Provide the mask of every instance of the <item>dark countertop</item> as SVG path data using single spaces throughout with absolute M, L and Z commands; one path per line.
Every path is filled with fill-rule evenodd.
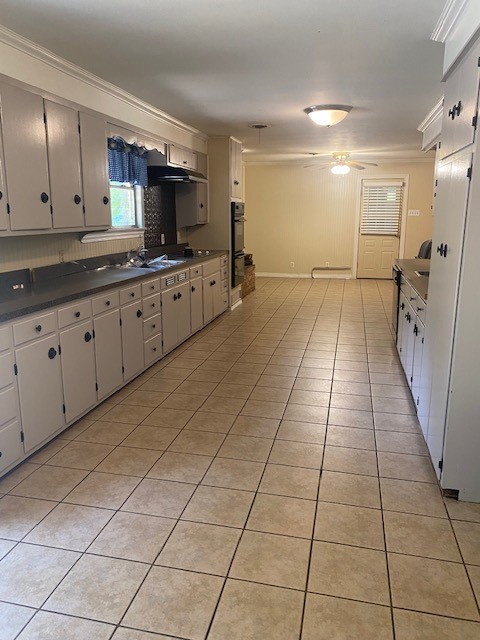
M 168 258 L 185 260 L 185 263 L 161 269 L 131 268 L 113 268 L 85 271 L 35 283 L 21 290 L 15 292 L 0 301 L 0 322 L 12 320 L 25 315 L 57 306 L 79 298 L 90 296 L 111 288 L 127 285 L 133 282 L 155 277 L 161 277 L 166 274 L 193 266 L 226 253 L 226 251 L 212 250 L 208 254 L 196 255 L 192 257 L 176 256 L 172 255 Z
M 429 276 L 420 276 L 415 273 L 417 271 L 430 271 L 430 259 L 422 259 L 416 258 L 414 259 L 397 259 L 394 264 L 400 269 L 408 282 L 411 285 L 424 301 L 427 301 L 428 293 L 428 288 Z

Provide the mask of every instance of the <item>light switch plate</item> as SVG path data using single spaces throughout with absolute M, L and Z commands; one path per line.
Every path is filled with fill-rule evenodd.
M 419 217 L 420 215 L 420 210 L 409 209 L 408 212 L 408 216 L 412 216 Z

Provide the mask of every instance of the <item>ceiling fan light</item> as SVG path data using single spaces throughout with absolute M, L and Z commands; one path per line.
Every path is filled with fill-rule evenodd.
M 350 172 L 350 168 L 348 165 L 344 164 L 336 164 L 331 167 L 331 172 L 336 175 L 345 175 L 349 173 Z
M 312 121 L 321 126 L 329 127 L 340 123 L 348 114 L 352 108 L 351 106 L 339 105 L 313 105 L 303 110 L 312 120 Z

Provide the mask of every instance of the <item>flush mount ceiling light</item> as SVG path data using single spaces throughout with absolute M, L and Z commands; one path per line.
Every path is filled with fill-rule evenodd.
M 340 123 L 348 114 L 352 108 L 351 106 L 341 105 L 313 105 L 303 110 L 312 120 L 312 121 L 321 126 L 329 127 Z

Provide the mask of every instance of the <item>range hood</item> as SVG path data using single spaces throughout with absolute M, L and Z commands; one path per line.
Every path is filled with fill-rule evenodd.
M 178 167 L 166 165 L 155 165 L 153 166 L 148 166 L 148 186 L 154 186 L 166 182 L 181 182 L 185 183 L 200 182 L 207 183 L 205 176 L 198 172 Z

